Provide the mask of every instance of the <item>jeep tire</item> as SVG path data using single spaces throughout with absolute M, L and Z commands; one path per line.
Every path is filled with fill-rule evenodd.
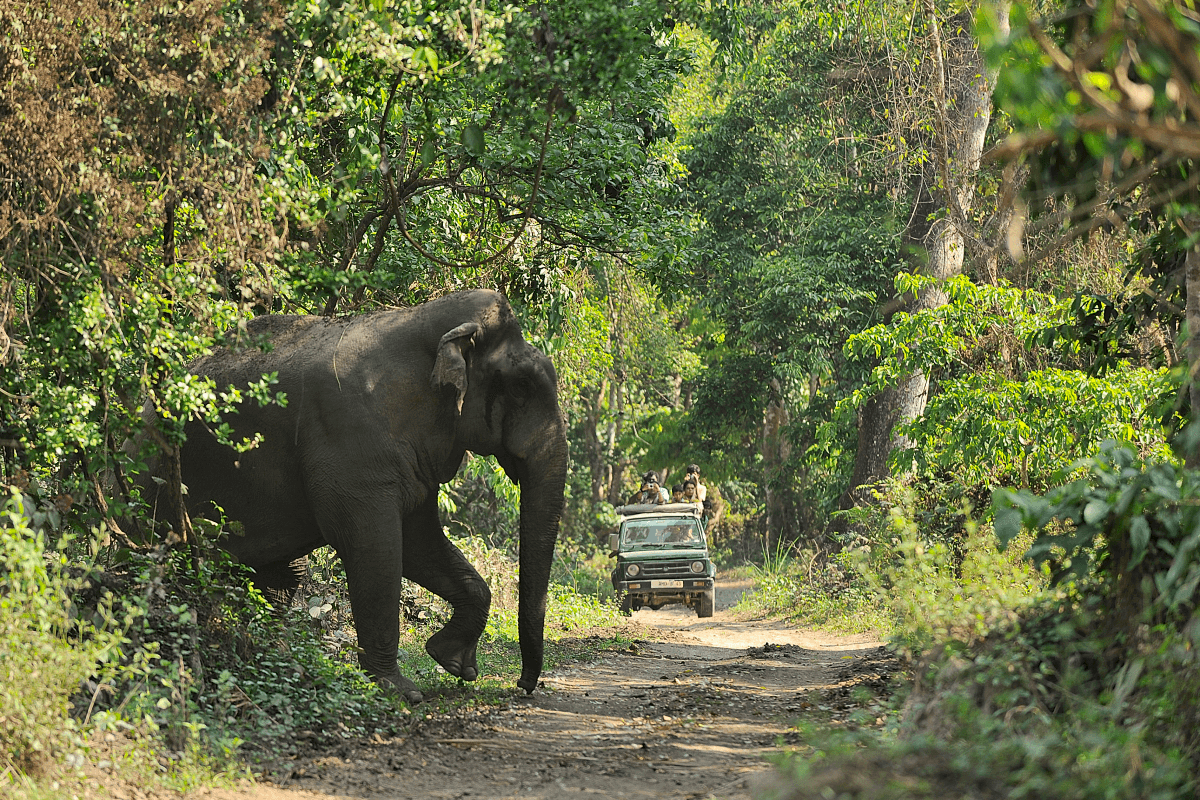
M 633 607 L 633 600 L 632 595 L 627 592 L 621 595 L 619 607 L 621 614 L 628 617 L 632 615 Z
M 713 616 L 715 603 L 715 588 L 706 591 L 699 596 L 697 606 L 697 614 L 699 618 L 708 618 Z

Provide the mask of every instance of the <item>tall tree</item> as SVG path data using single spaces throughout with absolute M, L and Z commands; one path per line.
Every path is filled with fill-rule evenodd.
M 10 444 L 9 469 L 26 484 L 34 472 L 58 471 L 59 506 L 91 497 L 98 516 L 117 529 L 99 476 L 115 470 L 118 504 L 128 501 L 120 443 L 136 425 L 143 400 L 154 412 L 148 418 L 173 470 L 171 526 L 179 537 L 188 535 L 177 468 L 178 428 L 169 421 L 183 408 L 203 414 L 213 406 L 201 388 L 179 380 L 184 365 L 236 317 L 273 290 L 272 272 L 286 236 L 286 214 L 264 195 L 264 179 L 256 168 L 269 147 L 263 131 L 272 39 L 282 32 L 283 16 L 274 3 L 229 4 L 220 0 L 191 3 L 185 10 L 159 4 L 106 0 L 94 3 L 34 5 L 15 2 L 0 3 L 0 292 L 0 423 Z
M 829 31 L 823 17 L 805 4 L 756 7 L 741 38 L 755 50 L 743 67 L 729 66 L 720 87 L 721 103 L 691 123 L 686 154 L 689 199 L 699 218 L 697 274 L 703 308 L 720 329 L 705 341 L 706 370 L 697 379 L 688 431 L 726 475 L 746 487 L 755 507 L 768 511 L 770 537 L 777 541 L 801 536 L 820 547 L 827 512 L 832 511 L 849 465 L 843 430 L 830 438 L 819 432 L 835 399 L 857 387 L 862 374 L 846 369 L 841 350 L 849 335 L 871 325 L 900 265 L 896 206 L 886 186 L 886 158 L 862 145 L 885 137 L 888 123 L 873 103 L 845 89 L 837 67 L 850 51 L 849 31 Z
M 933 132 L 926 173 L 920 177 L 934 189 L 932 202 L 925 208 L 919 193 L 913 219 L 918 232 L 926 227 L 920 212 L 932 214 L 933 221 L 920 237 L 910 230 L 910 239 L 921 242 L 927 255 L 925 273 L 941 282 L 963 271 L 968 241 L 980 241 L 980 231 L 971 219 L 978 170 L 992 114 L 992 97 L 997 71 L 988 67 L 972 33 L 970 12 L 961 12 L 944 21 L 933 0 L 923 0 L 923 17 L 913 20 L 927 30 L 921 50 L 930 69 L 922 76 L 930 94 Z M 859 487 L 874 483 L 888 474 L 890 453 L 909 444 L 893 433 L 897 426 L 917 418 L 925 408 L 930 388 L 928 375 L 918 369 L 899 384 L 870 399 L 861 409 L 855 466 L 842 506 L 847 507 L 857 500 Z M 937 283 L 926 285 L 906 306 L 912 313 L 946 304 L 947 296 Z M 997 30 L 1007 31 L 1009 10 L 1006 4 L 996 8 Z M 943 36 L 944 27 L 951 35 Z
M 656 210 L 670 185 L 670 164 L 657 153 L 656 144 L 672 135 L 662 102 L 684 64 L 669 32 L 673 23 L 663 2 L 639 3 L 626 9 L 596 0 L 527 6 L 465 3 L 450 13 L 432 13 L 423 3 L 354 1 L 340 4 L 298 4 L 292 18 L 299 34 L 280 71 L 297 73 L 300 116 L 282 130 L 291 172 L 304 175 L 320 189 L 313 207 L 324 223 L 312 243 L 313 255 L 292 298 L 300 305 L 330 313 L 384 303 L 413 302 L 468 282 L 504 289 L 510 296 L 544 302 L 559 289 L 562 275 L 594 255 L 665 266 L 670 263 L 680 221 Z

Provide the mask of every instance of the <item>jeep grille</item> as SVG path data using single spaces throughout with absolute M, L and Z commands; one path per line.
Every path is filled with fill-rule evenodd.
M 690 567 L 691 560 L 686 561 L 649 561 L 639 562 L 642 570 L 640 577 L 689 576 L 695 577 Z

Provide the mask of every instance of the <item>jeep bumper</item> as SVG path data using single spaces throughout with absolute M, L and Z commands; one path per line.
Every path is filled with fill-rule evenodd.
M 619 594 L 643 595 L 670 594 L 703 592 L 712 589 L 714 585 L 714 579 L 710 577 L 698 577 L 694 578 L 646 578 L 616 581 L 613 586 Z

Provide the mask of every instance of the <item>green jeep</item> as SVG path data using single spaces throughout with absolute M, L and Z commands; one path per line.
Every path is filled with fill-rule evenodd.
M 700 618 L 713 616 L 715 596 L 715 568 L 709 557 L 700 504 L 675 503 L 659 505 L 629 505 L 615 509 L 622 519 L 619 531 L 609 536 L 609 547 L 618 560 L 611 579 L 623 612 L 627 614 L 644 607 L 657 610 L 665 605 L 677 603 L 695 609 Z

